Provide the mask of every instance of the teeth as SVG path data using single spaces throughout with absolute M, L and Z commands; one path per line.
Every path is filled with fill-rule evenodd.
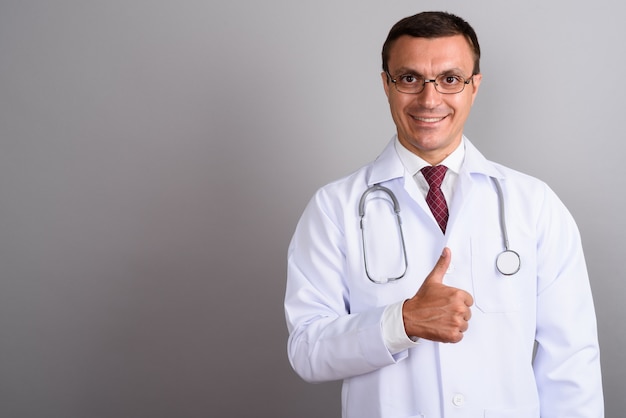
M 416 117 L 415 119 L 419 121 L 426 122 L 436 122 L 441 120 L 444 118 L 430 118 Z

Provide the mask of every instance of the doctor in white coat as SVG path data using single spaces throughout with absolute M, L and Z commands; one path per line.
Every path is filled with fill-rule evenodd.
M 288 355 L 295 372 L 310 383 L 343 379 L 342 414 L 344 418 L 390 417 L 485 418 L 603 418 L 603 400 L 595 312 L 579 232 L 570 214 L 546 183 L 487 160 L 463 134 L 463 127 L 480 86 L 479 45 L 473 29 L 463 19 L 447 13 L 425 12 L 401 20 L 391 30 L 383 48 L 383 83 L 397 132 L 378 158 L 354 173 L 320 189 L 307 206 L 299 222 L 289 248 L 285 309 L 289 332 Z M 446 166 L 443 182 L 439 187 L 445 198 L 447 222 L 439 223 L 426 201 L 430 188 L 421 168 L 440 165 Z M 495 261 L 507 247 L 520 257 L 501 273 Z M 391 191 L 369 188 L 377 184 Z

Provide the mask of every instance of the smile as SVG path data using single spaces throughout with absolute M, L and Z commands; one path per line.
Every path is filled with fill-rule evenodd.
M 430 118 L 424 117 L 412 117 L 416 120 L 422 122 L 429 123 L 433 123 L 438 122 L 444 119 L 446 117 L 428 117 Z

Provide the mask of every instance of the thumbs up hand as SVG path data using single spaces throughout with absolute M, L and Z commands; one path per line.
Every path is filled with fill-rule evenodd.
M 405 329 L 408 336 L 422 338 L 439 342 L 456 343 L 462 340 L 463 334 L 468 328 L 471 312 L 470 308 L 473 304 L 473 297 L 464 290 L 444 285 L 443 280 L 451 261 L 451 250 L 445 247 L 440 258 L 415 295 L 404 303 L 402 310 Z

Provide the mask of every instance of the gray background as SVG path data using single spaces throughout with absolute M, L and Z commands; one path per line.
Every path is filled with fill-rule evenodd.
M 286 356 L 286 332 L 282 307 L 288 242 L 302 209 L 316 188 L 374 158 L 394 132 L 380 80 L 380 48 L 391 24 L 420 10 L 443 9 L 465 16 L 477 30 L 483 50 L 483 84 L 466 133 L 488 157 L 546 180 L 569 206 L 581 228 L 597 306 L 608 417 L 622 417 L 626 410 L 625 309 L 625 282 L 624 118 L 625 4 L 614 0 L 575 2 L 562 0 L 464 1 L 212 1 L 189 0 L 27 1 L 0 0 L 0 417 L 339 417 L 339 383 L 308 385 L 291 372 Z M 605 208 L 594 216 L 592 200 L 604 199 Z

